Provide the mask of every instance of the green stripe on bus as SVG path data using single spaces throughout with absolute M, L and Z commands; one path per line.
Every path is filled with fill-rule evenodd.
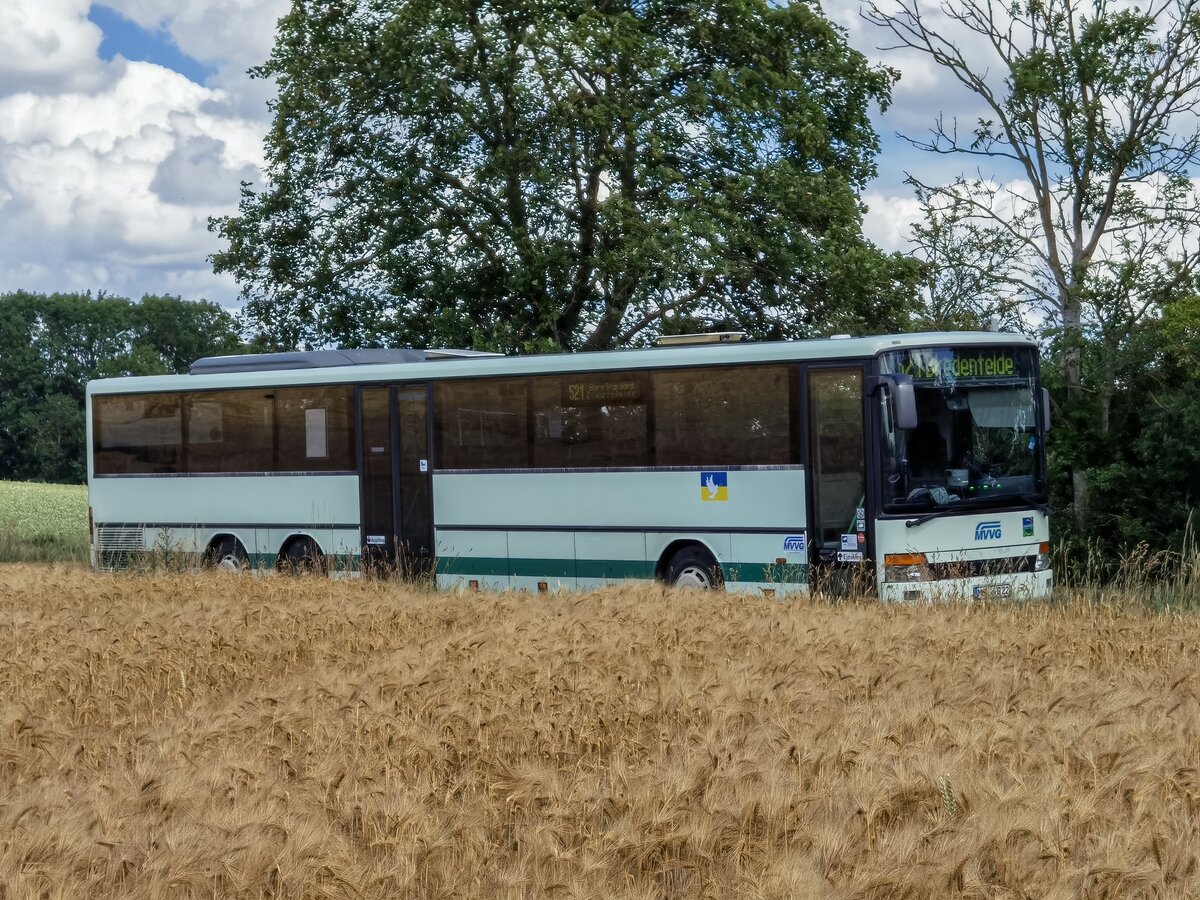
M 611 560 L 577 559 L 577 578 L 588 579 L 622 579 L 626 578 L 649 579 L 653 577 L 653 564 L 643 560 Z
M 738 563 L 722 563 L 721 567 L 725 583 L 740 583 L 744 582 L 790 584 L 807 584 L 807 563 L 788 564 Z
M 551 578 L 616 579 L 634 578 L 651 579 L 654 573 L 654 563 L 641 560 L 585 560 L 545 558 L 465 557 L 440 557 L 437 561 L 437 574 L 450 576 L 533 577 Z M 752 582 L 756 583 L 807 584 L 807 564 L 726 563 L 721 566 L 724 579 L 728 583 Z

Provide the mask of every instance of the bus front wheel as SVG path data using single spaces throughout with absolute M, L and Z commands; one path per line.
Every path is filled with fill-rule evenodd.
M 678 589 L 711 590 L 720 588 L 723 584 L 720 568 L 716 561 L 708 551 L 698 546 L 689 546 L 678 551 L 671 558 L 665 570 L 665 580 L 668 586 Z

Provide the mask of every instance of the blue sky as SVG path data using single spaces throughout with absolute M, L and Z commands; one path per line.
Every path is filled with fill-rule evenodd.
M 99 4 L 91 4 L 87 18 L 101 29 L 103 35 L 98 52 L 101 60 L 111 61 L 119 54 L 128 60 L 149 62 L 177 72 L 201 85 L 217 71 L 215 66 L 203 64 L 182 52 L 165 26 L 151 30 L 139 25 L 107 6 Z

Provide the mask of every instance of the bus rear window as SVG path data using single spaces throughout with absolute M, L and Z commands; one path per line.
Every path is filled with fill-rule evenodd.
M 93 423 L 95 450 L 95 470 L 97 474 L 176 473 L 180 471 L 182 444 L 181 397 L 177 394 L 107 396 L 95 398 Z

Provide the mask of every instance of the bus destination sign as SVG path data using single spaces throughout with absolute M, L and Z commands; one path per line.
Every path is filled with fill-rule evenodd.
M 643 390 L 641 381 L 593 381 L 589 382 L 563 384 L 562 405 L 572 407 L 602 405 L 635 404 L 643 403 Z
M 904 351 L 895 355 L 895 371 L 899 374 L 909 375 L 916 381 L 929 381 L 952 384 L 958 382 L 985 379 L 1028 377 L 1029 352 L 989 348 L 978 350 L 929 349 Z

